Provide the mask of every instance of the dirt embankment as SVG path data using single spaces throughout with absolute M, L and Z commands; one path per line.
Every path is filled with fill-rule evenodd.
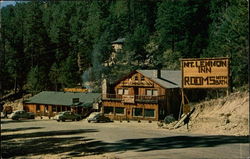
M 249 135 L 249 92 L 237 92 L 225 97 L 211 100 L 207 101 L 194 105 L 195 109 L 194 113 L 191 115 L 189 125 L 189 132 L 194 133 L 208 134 L 227 135 Z M 178 131 L 187 132 L 187 127 L 183 125 L 177 129 L 172 131 Z
M 13 100 L 5 100 L 2 102 L 6 103 L 2 106 L 4 107 L 8 107 L 8 106 L 12 107 L 12 109 L 13 111 L 18 110 L 23 110 L 23 101 L 29 99 L 27 98 L 31 97 L 31 94 L 27 94 L 23 96 L 21 97 L 23 98 L 18 98 L 18 99 L 11 101 Z

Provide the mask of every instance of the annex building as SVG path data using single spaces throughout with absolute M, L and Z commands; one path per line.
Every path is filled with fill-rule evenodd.
M 65 92 L 47 91 L 43 91 L 25 101 L 24 102 L 24 110 L 35 113 L 38 116 L 47 116 L 52 117 L 60 112 L 65 111 L 72 111 L 82 115 L 93 108 L 94 105 L 99 103 L 101 94 L 99 93 L 92 93 L 84 92 L 86 93 L 78 92 Z

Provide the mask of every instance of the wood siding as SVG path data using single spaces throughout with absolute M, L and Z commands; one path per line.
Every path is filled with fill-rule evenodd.
M 36 104 L 34 104 L 24 103 L 24 110 L 26 110 L 28 112 L 32 112 L 37 116 L 47 116 L 52 117 L 59 113 L 59 112 L 66 111 L 72 111 L 81 114 L 85 114 L 88 108 L 76 107 L 67 106 L 53 105 Z

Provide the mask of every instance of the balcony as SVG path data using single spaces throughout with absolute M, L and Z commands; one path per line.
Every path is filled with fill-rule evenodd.
M 165 100 L 165 95 L 155 96 L 138 95 L 127 95 L 111 94 L 102 94 L 102 100 L 121 101 L 119 102 L 128 103 L 159 103 L 157 102 Z

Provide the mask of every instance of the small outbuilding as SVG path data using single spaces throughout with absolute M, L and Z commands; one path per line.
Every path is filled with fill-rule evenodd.
M 100 103 L 100 98 L 101 94 L 99 93 L 95 93 L 69 92 L 65 92 L 47 91 L 43 91 L 25 101 L 24 102 L 24 110 L 35 113 L 37 117 L 38 116 L 47 116 L 52 117 L 59 113 L 59 112 L 66 111 L 71 111 L 84 115 L 94 108 L 92 106 L 96 107 L 96 105 Z

